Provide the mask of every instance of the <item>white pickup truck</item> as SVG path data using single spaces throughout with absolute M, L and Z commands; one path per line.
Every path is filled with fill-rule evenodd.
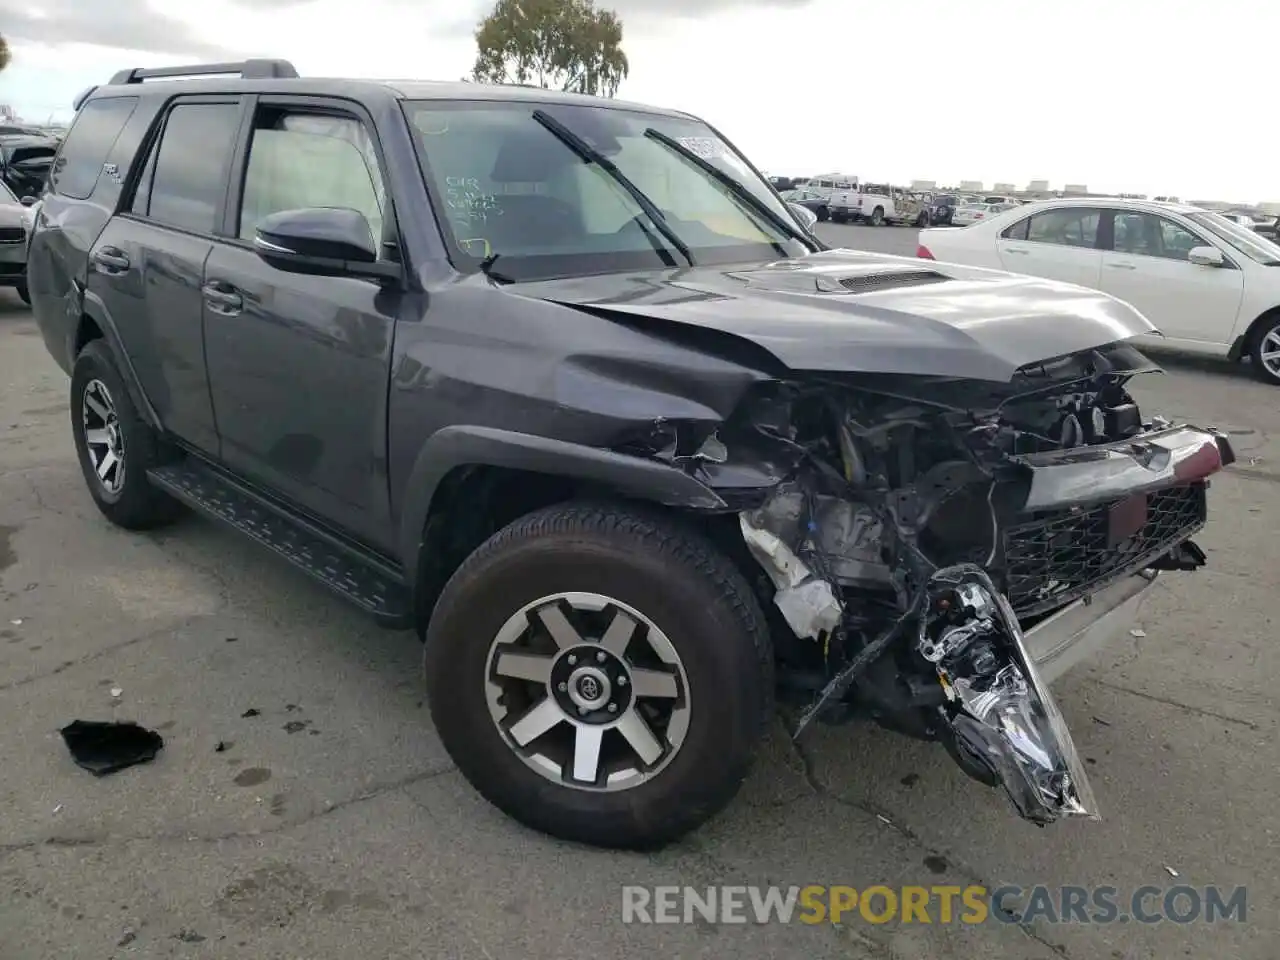
M 830 201 L 830 218 L 837 223 L 864 221 L 876 226 L 887 223 L 914 224 L 918 226 L 928 226 L 928 206 L 905 189 L 885 184 L 866 183 L 853 189 L 833 194 Z

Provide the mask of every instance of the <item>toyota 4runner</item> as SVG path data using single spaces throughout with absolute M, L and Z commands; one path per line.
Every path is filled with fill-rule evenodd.
M 732 799 L 782 692 L 797 705 L 792 729 L 861 716 L 942 745 L 971 776 L 1005 791 L 1020 815 L 1037 823 L 1097 814 L 1088 781 L 1048 684 L 1128 623 L 1161 572 L 1199 568 L 1205 558 L 1189 538 L 1205 524 L 1207 478 L 1234 458 L 1223 435 L 1141 415 L 1125 385 L 1156 368 L 1128 342 L 1153 327 L 1124 302 L 1074 286 L 951 265 L 828 248 L 807 231 L 747 159 L 716 130 L 689 114 L 520 87 L 303 79 L 282 60 L 124 72 L 78 98 L 76 119 L 54 163 L 30 247 L 29 287 L 46 347 L 70 377 L 73 440 L 91 497 L 109 521 L 136 531 L 172 521 L 184 506 L 233 525 L 385 623 L 422 633 L 430 707 L 439 735 L 465 777 L 508 815 L 558 836 L 615 847 L 657 846 L 694 828 Z

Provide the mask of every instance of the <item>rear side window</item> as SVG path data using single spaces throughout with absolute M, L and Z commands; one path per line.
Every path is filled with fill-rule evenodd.
M 240 106 L 236 103 L 178 103 L 169 113 L 161 136 L 147 162 L 132 207 L 133 212 L 161 224 L 201 234 L 214 233 L 220 207 L 226 192 L 228 171 L 240 121 Z
M 56 193 L 74 199 L 85 199 L 91 196 L 110 150 L 139 103 L 136 97 L 92 99 L 81 108 L 50 171 L 49 181 L 51 189 Z
M 1001 237 L 1005 239 L 1018 240 L 1024 241 L 1028 239 L 1028 234 L 1031 218 L 1028 217 L 1018 222 L 1007 228 L 1002 232 Z

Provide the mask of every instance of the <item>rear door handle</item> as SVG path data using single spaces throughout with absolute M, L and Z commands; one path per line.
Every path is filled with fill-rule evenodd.
M 212 311 L 219 314 L 229 316 L 238 314 L 243 308 L 243 299 L 230 285 L 220 281 L 212 281 L 202 286 L 202 293 L 207 304 Z
M 105 246 L 93 253 L 93 260 L 102 273 L 117 274 L 128 270 L 130 266 L 130 261 L 127 255 L 121 250 L 113 246 Z

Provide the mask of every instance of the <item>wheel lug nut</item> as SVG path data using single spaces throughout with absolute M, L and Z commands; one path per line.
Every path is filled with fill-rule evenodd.
M 567 662 L 571 665 L 576 664 L 578 659 L 576 655 L 571 654 L 567 658 Z
M 603 651 L 599 651 L 596 658 L 598 662 L 605 662 L 607 658 L 607 654 Z
M 561 692 L 567 692 L 567 683 L 563 682 L 558 683 L 558 690 Z
M 578 709 L 579 715 L 584 715 L 588 713 L 588 708 L 584 706 L 580 706 Z
M 618 708 L 616 703 L 609 703 L 607 708 L 609 713 L 616 713 Z
M 620 675 L 616 681 L 618 686 L 626 686 L 628 683 L 628 679 L 626 675 Z

